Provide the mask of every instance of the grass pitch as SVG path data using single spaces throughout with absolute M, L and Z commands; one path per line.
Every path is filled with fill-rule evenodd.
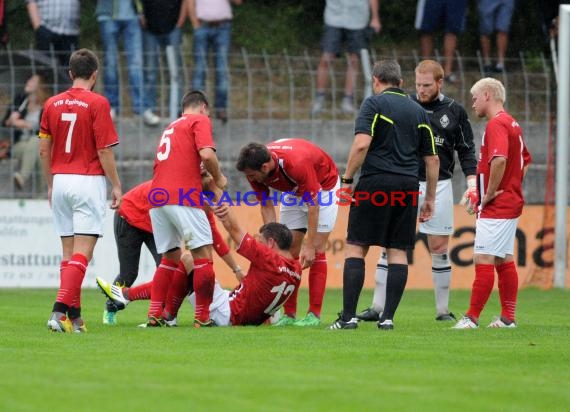
M 0 411 L 196 411 L 282 411 L 312 410 L 333 411 L 390 410 L 431 411 L 570 411 L 570 290 L 541 291 L 527 289 L 520 292 L 518 314 L 519 328 L 512 330 L 485 329 L 458 331 L 449 329 L 451 324 L 434 322 L 433 291 L 407 290 L 397 314 L 394 331 L 379 331 L 374 323 L 361 324 L 355 331 L 328 331 L 324 327 L 307 328 L 243 327 L 194 330 L 191 326 L 192 314 L 187 302 L 181 308 L 179 328 L 139 329 L 135 326 L 145 320 L 146 302 L 135 302 L 119 315 L 119 326 L 104 326 L 101 322 L 104 298 L 98 290 L 83 290 L 83 312 L 89 332 L 83 335 L 49 333 L 45 325 L 56 293 L 52 290 L 0 289 Z M 323 317 L 324 325 L 331 324 L 341 306 L 341 290 L 327 290 Z M 469 291 L 452 291 L 452 309 L 458 315 L 468 307 Z M 481 319 L 483 327 L 499 313 L 498 298 L 495 291 Z M 302 289 L 298 307 L 304 311 L 307 306 L 307 293 Z M 360 299 L 362 309 L 371 301 L 371 291 L 365 291 Z

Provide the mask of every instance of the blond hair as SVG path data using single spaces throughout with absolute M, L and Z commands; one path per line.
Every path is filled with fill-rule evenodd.
M 480 80 L 475 83 L 470 90 L 471 94 L 474 94 L 487 91 L 490 93 L 494 100 L 499 101 L 504 104 L 506 100 L 506 92 L 504 87 L 502 83 L 498 80 L 494 78 L 487 77 Z

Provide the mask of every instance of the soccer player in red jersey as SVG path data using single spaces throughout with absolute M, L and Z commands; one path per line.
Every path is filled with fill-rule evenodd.
M 262 324 L 274 314 L 298 289 L 301 278 L 301 266 L 299 262 L 290 251 L 293 239 L 291 231 L 283 224 L 272 222 L 263 225 L 259 230 L 259 236 L 257 240 L 241 228 L 228 203 L 213 207 L 215 213 L 221 221 L 233 240 L 238 244 L 237 252 L 249 260 L 251 264 L 240 284 L 232 291 L 224 290 L 217 283 L 212 304 L 210 308 L 212 318 L 218 326 L 234 326 L 257 325 Z M 190 302 L 194 305 L 194 293 L 190 297 Z
M 284 314 L 275 326 L 284 326 L 293 324 L 297 326 L 315 326 L 321 324 L 320 317 L 326 284 L 327 266 L 325 247 L 328 238 L 334 227 L 338 210 L 338 197 L 337 192 L 340 187 L 339 173 L 334 161 L 323 149 L 311 142 L 299 138 L 283 139 L 264 145 L 257 143 L 250 143 L 241 149 L 236 166 L 238 170 L 244 173 L 252 187 L 257 193 L 257 199 L 260 204 L 263 223 L 276 222 L 275 202 L 277 196 L 270 197 L 270 188 L 284 192 L 280 199 L 280 221 L 293 232 L 293 245 L 291 251 L 295 257 L 299 257 L 303 269 L 309 267 L 309 307 L 307 315 L 303 319 L 296 320 L 297 298 L 296 292 L 284 305 Z
M 473 108 L 478 117 L 485 117 L 488 121 L 482 141 L 477 169 L 477 185 L 479 197 L 474 250 L 475 273 L 469 309 L 465 315 L 453 328 L 458 329 L 477 328 L 480 315 L 493 289 L 495 269 L 498 275 L 498 287 L 502 310 L 500 316 L 487 326 L 495 328 L 516 328 L 515 313 L 518 289 L 518 275 L 513 256 L 517 223 L 523 209 L 524 201 L 522 190 L 522 181 L 532 158 L 524 142 L 521 128 L 517 121 L 504 110 L 505 89 L 501 82 L 493 78 L 485 78 L 475 83 L 471 89 Z
M 151 295 L 152 281 L 131 288 L 138 276 L 141 247 L 145 243 L 159 267 L 161 255 L 156 252 L 156 248 L 149 211 L 152 205 L 148 198 L 152 185 L 151 179 L 136 186 L 124 194 L 121 204 L 115 215 L 114 229 L 120 267 L 120 272 L 111 284 L 99 277 L 96 280 L 98 285 L 108 297 L 103 317 L 103 323 L 109 325 L 117 325 L 116 312 L 125 308 L 127 304 L 134 300 L 149 300 Z M 194 265 L 191 255 L 183 253 L 179 264 L 174 274 L 169 287 L 162 317 L 168 326 L 177 325 L 176 316 L 183 299 L 188 293 L 192 285 L 188 285 L 189 273 L 193 271 Z M 217 228 L 216 220 L 212 211 L 207 209 L 207 217 L 211 228 L 213 241 L 213 250 L 225 261 L 240 282 L 244 275 L 241 269 L 236 263 L 228 246 Z
M 92 91 L 97 79 L 99 63 L 94 53 L 86 49 L 80 49 L 72 54 L 69 64 L 69 74 L 73 83 L 71 89 L 50 98 L 45 104 L 40 126 L 40 158 L 48 189 L 48 199 L 52 207 L 55 228 L 62 241 L 62 254 L 60 286 L 47 327 L 54 332 L 82 332 L 86 330 L 81 315 L 81 286 L 98 237 L 102 236 L 106 204 L 106 175 L 112 185 L 112 201 L 111 208 L 116 209 L 119 205 L 122 197 L 121 186 L 117 171 L 112 147 L 118 143 L 118 137 L 110 115 L 110 105 L 106 98 Z
M 150 209 L 150 214 L 157 251 L 163 255 L 162 259 L 154 275 L 148 317 L 148 326 L 157 326 L 164 323 L 162 314 L 170 282 L 179 264 L 181 253 L 180 244 L 185 243 L 187 248 L 191 251 L 195 264 L 193 285 L 197 301 L 194 324 L 197 327 L 212 325 L 209 315 L 209 307 L 212 301 L 215 278 L 212 257 L 212 234 L 205 212 L 201 206 L 202 200 L 200 194 L 202 186 L 201 163 L 210 174 L 218 188 L 225 188 L 227 180 L 220 170 L 212 134 L 212 128 L 209 116 L 209 103 L 204 93 L 200 91 L 189 91 L 182 99 L 182 116 L 170 124 L 163 132 L 157 148 L 151 192 L 155 208 Z

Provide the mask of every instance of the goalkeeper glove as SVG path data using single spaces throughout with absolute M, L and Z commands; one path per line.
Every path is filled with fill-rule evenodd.
M 460 202 L 461 205 L 465 206 L 466 211 L 470 214 L 478 213 L 479 209 L 479 197 L 478 192 L 476 186 L 476 179 L 469 179 L 467 182 L 468 188 L 464 193 Z

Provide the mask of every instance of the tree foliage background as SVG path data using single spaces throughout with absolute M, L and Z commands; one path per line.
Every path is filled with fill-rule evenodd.
M 293 53 L 306 50 L 318 52 L 322 29 L 325 0 L 244 0 L 243 5 L 234 8 L 233 47 L 237 49 L 244 47 L 253 52 L 264 50 L 271 53 L 280 52 L 285 49 Z M 380 35 L 374 36 L 373 45 L 379 52 L 388 53 L 394 48 L 403 52 L 418 48 L 418 38 L 414 23 L 417 0 L 384 1 L 381 4 L 381 17 L 383 28 Z M 546 37 L 543 30 L 543 22 L 544 0 L 517 0 L 510 36 L 509 55 L 517 57 L 519 51 L 537 53 L 546 50 Z M 33 44 L 34 39 L 24 0 L 7 0 L 6 12 L 10 39 L 10 44 L 13 49 L 26 48 Z M 98 26 L 94 14 L 96 0 L 82 0 L 81 36 L 79 44 L 83 47 L 100 48 L 100 43 Z M 470 1 L 465 33 L 460 36 L 459 49 L 463 55 L 474 55 L 479 47 L 478 18 L 476 1 Z M 187 35 L 191 37 L 192 30 L 188 21 L 183 29 Z M 441 36 L 437 36 L 435 44 L 441 49 Z

